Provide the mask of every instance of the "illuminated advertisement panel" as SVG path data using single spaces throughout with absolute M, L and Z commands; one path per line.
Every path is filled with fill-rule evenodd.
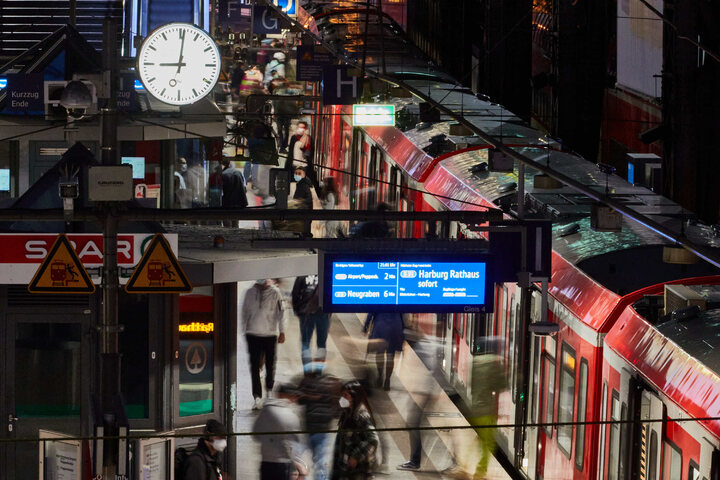
M 492 293 L 493 283 L 487 274 L 491 271 L 487 256 L 461 257 L 443 254 L 429 255 L 391 254 L 380 255 L 327 253 L 321 259 L 321 283 L 323 298 L 323 310 L 327 312 L 358 312 L 381 311 L 414 312 L 484 312 L 492 310 Z

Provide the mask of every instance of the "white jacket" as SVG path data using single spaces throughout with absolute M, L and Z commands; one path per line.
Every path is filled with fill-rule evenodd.
M 285 308 L 282 294 L 276 286 L 272 285 L 264 289 L 254 286 L 247 290 L 241 312 L 240 329 L 242 333 L 258 336 L 277 336 L 278 332 L 283 334 L 285 325 L 284 318 L 284 314 Z

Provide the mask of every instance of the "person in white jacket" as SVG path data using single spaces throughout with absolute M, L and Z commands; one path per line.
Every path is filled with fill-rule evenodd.
M 276 285 L 265 279 L 260 279 L 246 293 L 241 312 L 240 331 L 245 334 L 250 358 L 250 369 L 254 402 L 253 409 L 259 409 L 262 404 L 262 390 L 260 378 L 260 370 L 263 356 L 265 361 L 265 386 L 267 392 L 271 392 L 274 384 L 276 349 L 276 345 L 285 341 L 284 326 L 284 304 L 282 294 Z

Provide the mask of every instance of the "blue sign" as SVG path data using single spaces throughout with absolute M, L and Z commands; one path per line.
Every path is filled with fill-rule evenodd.
M 279 19 L 272 16 L 272 10 L 265 6 L 255 6 L 253 13 L 254 14 L 253 21 L 253 33 L 258 34 L 280 34 L 282 29 Z
M 128 74 L 122 74 L 121 76 L 116 95 L 116 102 L 118 110 L 124 112 L 137 112 L 141 111 L 141 108 L 135 87 L 136 76 L 133 72 Z
M 296 15 L 296 6 L 297 0 L 274 0 L 274 3 L 280 7 L 285 14 L 290 15 Z
M 361 94 L 361 84 L 360 77 L 350 75 L 351 67 L 344 65 L 335 65 L 323 67 L 322 87 L 323 99 L 323 105 L 354 105 Z
M 332 254 L 325 257 L 322 279 L 323 309 L 328 312 L 398 311 L 407 312 L 484 312 L 492 300 L 492 281 L 488 279 L 489 266 L 485 258 L 458 259 L 448 256 L 423 257 L 418 255 L 412 256 L 407 254 L 367 256 Z
M 44 115 L 44 77 L 43 73 L 33 73 L 31 74 L 7 74 L 7 81 L 4 113 L 17 114 Z
M 296 79 L 299 81 L 321 81 L 323 78 L 323 68 L 332 64 L 333 60 L 331 54 L 320 46 L 308 45 L 298 45 L 297 50 Z

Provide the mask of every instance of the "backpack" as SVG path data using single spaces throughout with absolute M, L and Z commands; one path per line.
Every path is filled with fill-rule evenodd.
M 185 480 L 184 477 L 183 467 L 190 454 L 187 449 L 183 447 L 180 447 L 175 450 L 174 457 L 174 480 Z

